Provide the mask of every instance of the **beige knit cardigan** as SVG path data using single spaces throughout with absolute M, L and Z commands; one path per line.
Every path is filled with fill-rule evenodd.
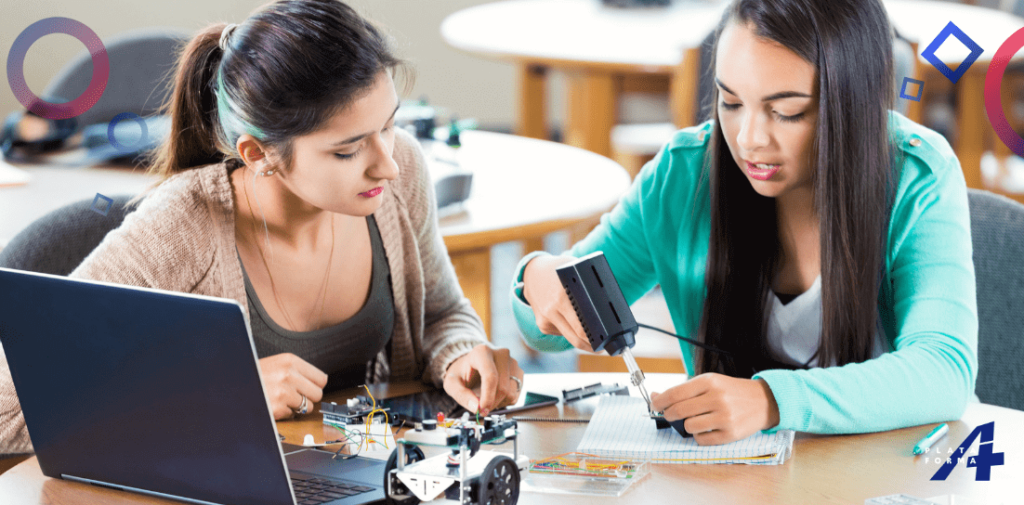
M 374 214 L 390 266 L 395 312 L 391 361 L 379 354 L 372 378 L 375 382 L 391 379 L 418 379 L 441 386 L 447 366 L 476 345 L 487 342 L 481 321 L 462 292 L 438 228 L 434 192 L 427 173 L 425 159 L 417 141 L 401 129 L 397 129 L 393 156 L 400 169 L 400 177 L 387 186 L 381 206 Z M 112 231 L 70 276 L 130 285 L 234 299 L 240 304 L 249 320 L 248 307 L 241 266 L 236 254 L 233 189 L 224 163 L 177 173 L 152 191 L 116 230 Z M 31 444 L 3 352 L 0 348 L 0 454 L 31 452 Z

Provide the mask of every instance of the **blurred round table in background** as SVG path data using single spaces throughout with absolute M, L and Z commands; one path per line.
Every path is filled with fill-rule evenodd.
M 697 74 L 708 70 L 699 59 L 699 45 L 717 26 L 728 0 L 675 0 L 669 7 L 621 8 L 604 6 L 600 0 L 506 0 L 467 8 L 446 17 L 439 31 L 450 46 L 481 57 L 510 61 L 518 68 L 517 133 L 527 137 L 548 138 L 546 74 L 551 70 L 565 73 L 567 89 L 563 136 L 565 142 L 606 156 L 612 156 L 611 130 L 618 122 L 618 101 L 623 92 L 667 93 L 675 127 L 694 125 L 698 97 Z M 985 112 L 983 89 L 986 71 L 997 49 L 1009 36 L 1024 25 L 1024 20 L 1004 11 L 953 2 L 925 0 L 883 0 L 893 26 L 904 37 L 916 43 L 919 55 L 951 21 L 984 50 L 955 86 L 957 134 L 952 142 L 963 169 L 968 187 L 1003 192 L 983 185 L 980 159 L 991 148 L 999 159 L 1007 158 L 1010 150 L 997 139 Z M 950 82 L 924 58 L 919 56 L 919 79 L 925 82 L 925 102 L 931 89 L 949 89 Z M 952 36 L 936 52 L 937 58 L 955 70 L 970 51 Z M 908 116 L 920 122 L 923 102 L 911 102 Z M 1024 61 L 1024 51 L 1018 51 L 1012 61 Z M 1004 95 L 1008 96 L 1008 83 L 1003 84 Z
M 576 237 L 594 225 L 602 214 L 612 208 L 629 187 L 630 179 L 625 170 L 612 160 L 585 150 L 558 143 L 504 134 L 468 130 L 461 135 L 462 146 L 458 154 L 459 165 L 473 173 L 472 193 L 460 212 L 440 217 L 440 228 L 463 289 L 490 333 L 490 303 L 491 297 L 490 246 L 509 241 L 523 241 L 527 252 L 543 249 L 543 237 L 553 232 L 568 229 L 580 230 Z M 511 283 L 511 277 L 498 282 Z

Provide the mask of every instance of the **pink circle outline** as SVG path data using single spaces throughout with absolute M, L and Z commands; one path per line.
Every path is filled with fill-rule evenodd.
M 106 88 L 109 79 L 110 67 L 108 54 L 102 42 L 95 32 L 82 23 L 73 19 L 62 17 L 51 17 L 35 22 L 20 33 L 12 45 L 8 55 L 7 68 L 8 81 L 16 99 L 32 113 L 44 118 L 54 120 L 72 118 L 84 113 L 96 104 Z M 23 68 L 24 60 L 31 45 L 44 36 L 55 33 L 62 33 L 72 36 L 84 44 L 89 51 L 92 59 L 93 68 L 91 80 L 86 90 L 72 101 L 58 104 L 42 100 L 30 90 L 25 79 Z
M 1000 89 L 1005 71 L 1015 53 L 1024 46 L 1024 28 L 1021 28 L 1008 37 L 996 52 L 989 65 L 986 75 L 984 90 L 984 102 L 988 118 L 999 139 L 1018 156 L 1024 156 L 1024 139 L 1013 130 L 1005 115 L 1002 105 Z

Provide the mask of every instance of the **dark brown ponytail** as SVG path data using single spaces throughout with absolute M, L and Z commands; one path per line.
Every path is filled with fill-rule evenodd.
M 218 45 L 225 23 L 208 26 L 182 48 L 173 80 L 173 92 L 162 111 L 171 118 L 171 130 L 169 138 L 155 151 L 150 170 L 165 179 L 179 171 L 222 161 L 225 155 L 217 149 L 216 106 L 215 94 L 211 86 L 223 54 Z

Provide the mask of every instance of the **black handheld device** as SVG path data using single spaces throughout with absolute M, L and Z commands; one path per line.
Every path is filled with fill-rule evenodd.
M 609 355 L 616 356 L 622 353 L 624 349 L 633 347 L 638 326 L 631 310 L 627 303 L 603 253 L 598 251 L 559 268 L 556 271 L 573 306 L 594 351 L 607 351 Z
M 635 336 L 639 327 L 603 252 L 597 251 L 556 269 L 558 275 L 580 321 L 594 352 L 607 351 L 612 357 L 622 354 L 630 371 L 630 377 L 633 385 L 638 387 L 650 407 L 650 399 L 643 385 L 644 377 L 629 350 L 635 345 Z M 660 430 L 669 426 L 685 437 L 693 436 L 684 429 L 684 418 L 670 423 L 661 413 L 650 412 Z

